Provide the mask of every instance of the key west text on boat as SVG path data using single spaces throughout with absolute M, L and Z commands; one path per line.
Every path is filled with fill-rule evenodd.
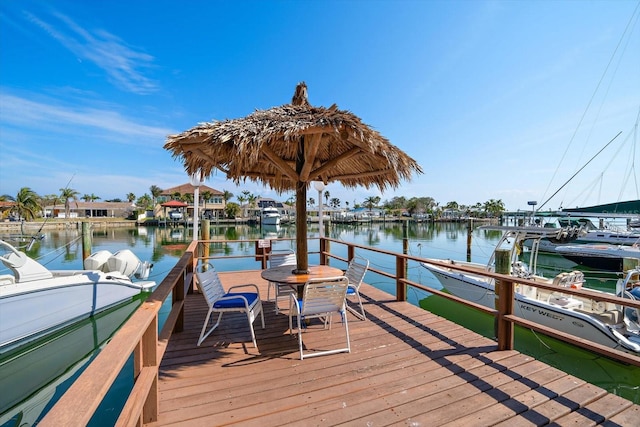
M 520 284 L 516 286 L 514 314 L 525 319 L 539 323 L 545 326 L 613 348 L 640 355 L 640 309 L 606 302 L 593 298 L 564 294 L 562 290 L 568 287 L 581 288 L 584 281 L 583 273 L 579 271 L 561 273 L 551 280 L 536 274 L 538 243 L 542 238 L 551 237 L 557 230 L 534 227 L 482 227 L 502 230 L 504 234 L 495 249 L 506 249 L 510 251 L 510 261 L 511 275 L 554 286 L 558 291 L 550 291 L 533 286 Z M 478 271 L 478 274 L 462 272 L 427 262 L 420 264 L 433 274 L 447 291 L 463 299 L 492 308 L 495 304 L 495 280 L 480 274 L 487 271 L 495 271 L 495 260 L 496 250 L 487 265 L 469 262 L 448 260 L 432 260 L 441 263 L 462 266 Z M 640 268 L 634 268 L 618 281 L 615 294 L 633 300 L 640 299 Z M 525 239 L 532 239 L 532 243 L 528 266 L 519 261 L 518 254 Z M 600 291 L 591 291 L 597 293 L 606 294 Z
M 36 339 L 123 302 L 130 301 L 132 297 L 155 286 L 155 282 L 145 280 L 133 281 L 131 277 L 146 278 L 151 267 L 149 263 L 142 263 L 134 254 L 127 250 L 111 255 L 105 251 L 94 254 L 85 261 L 85 269 L 89 264 L 91 269 L 83 270 L 50 270 L 4 241 L 0 240 L 0 261 L 13 274 L 4 274 L 0 269 L 0 354 L 23 346 Z

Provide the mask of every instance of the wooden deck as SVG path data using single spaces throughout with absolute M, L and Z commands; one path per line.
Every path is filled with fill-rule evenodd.
M 289 335 L 287 310 L 275 315 L 273 302 L 264 302 L 266 328 L 261 330 L 259 319 L 255 323 L 259 351 L 252 345 L 245 318 L 224 315 L 221 327 L 205 340 L 200 348 L 195 346 L 206 312 L 206 305 L 200 294 L 187 296 L 185 330 L 172 336 L 161 365 L 159 382 L 160 410 L 158 425 L 216 426 L 220 425 L 265 426 L 326 426 L 343 424 L 369 426 L 398 425 L 427 426 L 484 426 L 579 425 L 640 426 L 640 406 L 515 351 L 498 351 L 495 342 L 408 303 L 395 301 L 392 296 L 364 284 L 361 290 L 369 320 L 363 322 L 348 314 L 352 352 L 325 356 L 300 361 L 296 336 Z M 338 344 L 343 337 L 343 326 L 338 321 L 329 332 L 312 323 L 303 335 L 306 348 L 319 349 Z M 261 288 L 262 300 L 266 299 L 266 284 L 257 271 L 219 274 L 225 286 L 241 283 L 255 283 Z

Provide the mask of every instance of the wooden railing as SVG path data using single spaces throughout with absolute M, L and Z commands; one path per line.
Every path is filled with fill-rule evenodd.
M 359 249 L 395 257 L 397 262 L 394 275 L 370 266 L 369 271 L 388 278 L 394 279 L 396 283 L 396 300 L 406 300 L 407 287 L 411 286 L 465 305 L 497 317 L 497 336 L 498 348 L 502 350 L 513 349 L 514 343 L 513 326 L 517 324 L 600 354 L 636 366 L 640 366 L 640 357 L 618 350 L 550 328 L 514 315 L 515 289 L 515 284 L 529 285 L 542 289 L 556 291 L 558 287 L 528 280 L 491 272 L 484 272 L 482 275 L 496 279 L 497 287 L 496 294 L 500 295 L 497 308 L 493 309 L 471 302 L 434 288 L 407 279 L 407 261 L 423 262 L 428 260 L 424 258 L 346 242 L 328 238 L 321 241 L 321 263 L 327 263 L 331 257 L 346 262 L 355 255 L 355 250 Z M 640 309 L 640 301 L 620 298 L 584 289 L 563 288 L 562 292 L 566 294 L 577 295 L 605 302 L 630 306 Z M 478 274 L 478 271 L 461 265 L 435 262 L 429 259 L 429 263 L 457 271 Z M 330 248 L 332 243 L 347 246 L 348 260 L 331 254 Z
M 192 243 L 175 266 L 161 283 L 116 334 L 113 338 L 42 420 L 39 425 L 44 426 L 76 426 L 87 425 L 101 402 L 125 364 L 133 353 L 134 359 L 134 384 L 133 389 L 115 425 L 122 426 L 143 425 L 157 420 L 158 412 L 158 369 L 172 331 L 182 331 L 184 318 L 184 296 L 187 289 L 191 284 L 193 275 L 196 243 Z M 159 334 L 158 332 L 158 316 L 160 309 L 170 295 L 172 299 L 172 308 Z
M 192 287 L 194 267 L 201 260 L 212 260 L 230 257 L 226 256 L 197 256 L 197 243 L 192 243 L 176 265 L 158 287 L 115 335 L 109 343 L 42 420 L 40 426 L 72 426 L 88 424 L 99 405 L 130 356 L 134 355 L 134 385 L 117 421 L 116 426 L 139 426 L 156 421 L 158 416 L 158 368 L 172 332 L 183 330 L 184 312 L 184 295 Z M 370 265 L 369 272 L 394 280 L 396 284 L 396 300 L 405 301 L 409 286 L 446 298 L 496 316 L 498 320 L 498 349 L 513 349 L 513 330 L 515 324 L 538 331 L 601 354 L 640 367 L 639 357 L 572 336 L 513 315 L 515 283 L 519 283 L 551 290 L 558 290 L 552 286 L 499 274 L 487 272 L 486 276 L 497 279 L 501 287 L 498 309 L 491 309 L 462 299 L 447 293 L 410 280 L 407 276 L 408 261 L 423 262 L 427 259 L 323 237 L 320 241 L 320 264 L 328 264 L 332 258 L 347 262 L 355 256 L 356 250 L 375 252 L 395 258 L 395 272 L 390 273 Z M 640 309 L 640 302 L 599 294 L 586 290 L 563 289 L 563 293 L 595 298 L 599 300 L 632 306 Z M 159 334 L 158 331 L 158 313 L 164 302 L 171 294 L 173 306 Z M 347 245 L 347 259 L 333 254 L 330 249 L 332 244 Z M 478 272 L 458 265 L 429 262 L 463 272 Z M 266 266 L 266 254 L 254 254 L 249 257 L 260 259 L 262 267 Z M 220 241 L 200 241 L 199 243 L 220 243 Z

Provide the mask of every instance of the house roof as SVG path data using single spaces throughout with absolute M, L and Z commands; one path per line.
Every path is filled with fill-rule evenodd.
M 161 195 L 172 195 L 176 193 L 185 194 L 194 194 L 195 190 L 195 187 L 189 183 L 185 183 L 178 186 L 169 188 L 162 191 Z M 210 192 L 215 195 L 221 195 L 224 193 L 220 191 L 205 185 L 203 185 L 199 187 L 200 189 L 200 194 L 206 191 Z

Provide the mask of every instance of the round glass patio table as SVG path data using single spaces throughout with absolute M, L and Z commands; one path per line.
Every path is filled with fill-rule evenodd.
M 296 265 L 287 265 L 266 269 L 261 272 L 261 277 L 268 281 L 291 286 L 292 288 L 296 288 L 298 293 L 298 297 L 302 298 L 305 283 L 310 279 L 339 277 L 344 276 L 344 272 L 340 269 L 326 265 L 311 265 L 308 269 L 308 273 L 304 274 L 295 274 L 292 272 L 296 269 Z

